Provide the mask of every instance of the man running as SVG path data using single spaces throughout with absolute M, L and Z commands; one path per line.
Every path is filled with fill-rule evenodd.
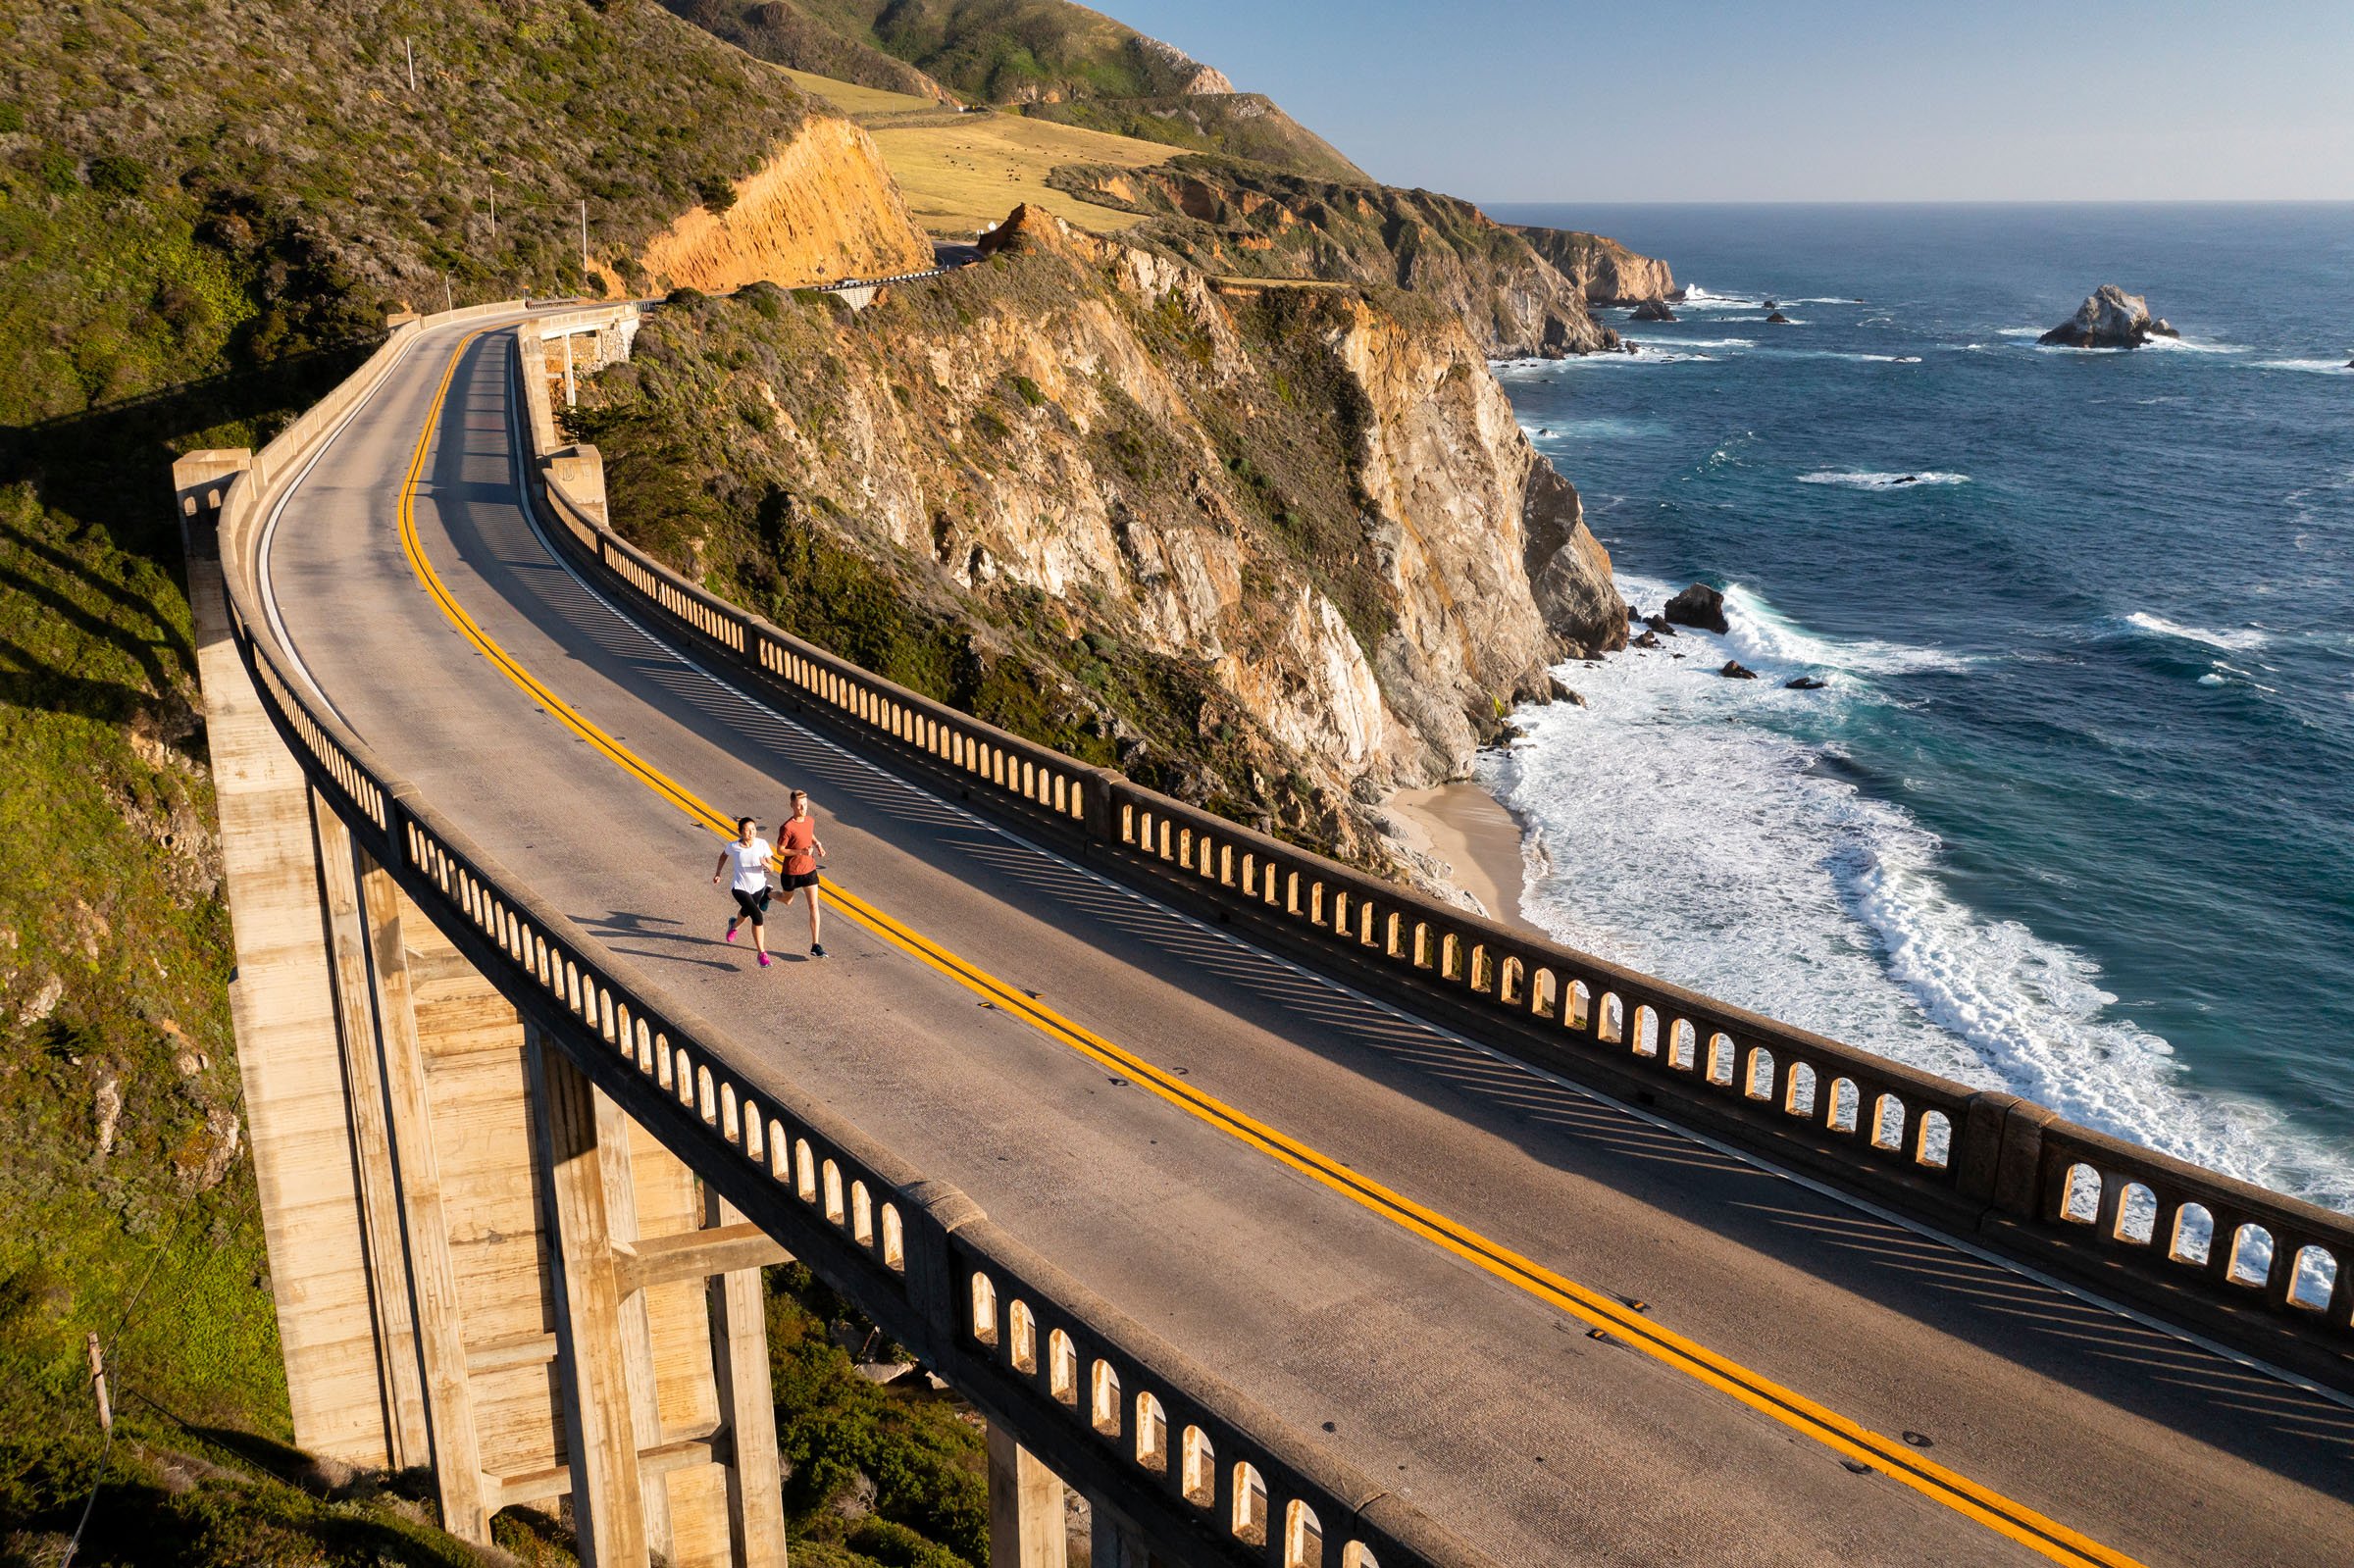
M 732 893 L 740 912 L 727 922 L 725 940 L 735 942 L 740 925 L 747 919 L 751 925 L 758 966 L 765 968 L 773 963 L 765 946 L 764 916 L 772 897 L 767 869 L 772 847 L 757 835 L 757 824 L 749 816 L 737 819 L 737 839 L 723 846 L 712 881 L 715 886 L 733 866 Z
M 818 839 L 806 790 L 795 789 L 791 792 L 791 815 L 780 831 L 779 848 L 783 858 L 782 885 L 788 905 L 798 892 L 806 890 L 811 944 L 808 953 L 818 959 L 827 955 L 820 939 L 819 875 L 816 858 L 826 853 Z

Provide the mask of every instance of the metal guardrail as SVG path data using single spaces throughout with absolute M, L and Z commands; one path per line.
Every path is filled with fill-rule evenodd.
M 1766 1018 L 1465 912 L 1130 783 L 877 677 L 709 593 L 620 538 L 545 477 L 537 490 L 562 540 L 605 579 L 751 676 L 1004 809 L 1049 824 L 1087 850 L 1353 981 L 1371 984 L 1490 1042 L 1648 1102 L 1663 1101 L 1714 1132 L 2068 1272 L 2341 1388 L 2354 1389 L 2354 1219 L 2077 1125 L 2014 1094 L 1978 1089 Z
M 303 691 L 259 615 L 253 555 L 275 476 L 289 475 L 428 328 L 522 311 L 518 302 L 405 322 L 364 367 L 209 497 L 218 532 L 231 633 L 257 691 L 297 760 L 366 849 L 497 988 L 644 1128 L 1071 1484 L 1115 1508 L 1149 1533 L 1156 1552 L 1190 1563 L 1244 1563 L 1279 1568 L 1470 1568 L 1486 1562 L 1424 1515 L 1330 1456 L 1225 1382 L 1005 1235 L 954 1187 L 931 1180 L 791 1087 L 757 1084 L 729 1058 L 711 1025 L 646 998 L 603 945 L 510 876 Z M 977 777 L 1076 800 L 1075 774 L 1042 783 L 1042 747 L 986 745 L 965 749 Z M 725 640 L 729 623 L 654 582 L 647 587 L 688 624 Z M 859 707 L 851 685 L 808 665 L 801 674 Z

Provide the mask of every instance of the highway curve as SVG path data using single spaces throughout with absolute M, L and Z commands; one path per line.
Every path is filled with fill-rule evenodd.
M 1331 986 L 1030 846 L 767 710 L 607 604 L 549 550 L 522 507 L 506 336 L 428 332 L 292 491 L 265 543 L 268 592 L 309 679 L 375 752 L 506 867 L 620 954 L 649 996 L 699 1012 L 754 1083 L 794 1084 L 928 1173 L 958 1185 L 1017 1238 L 1504 1564 L 2117 1563 L 2244 1565 L 2354 1561 L 2354 1409 L 1655 1123 Z M 811 790 L 842 888 L 1006 987 L 1233 1112 L 1205 1116 L 911 953 L 907 940 L 829 910 L 826 959 L 809 961 L 798 909 L 771 917 L 774 970 L 719 940 L 729 904 L 709 881 L 717 838 L 517 683 L 428 591 L 400 532 L 403 486 L 416 455 L 414 549 L 485 638 L 640 764 L 716 811 L 779 821 L 790 785 Z M 1643 1332 L 1599 1333 L 1577 1300 L 1601 1301 Z M 1310 1158 L 1272 1158 L 1251 1127 L 1290 1139 Z

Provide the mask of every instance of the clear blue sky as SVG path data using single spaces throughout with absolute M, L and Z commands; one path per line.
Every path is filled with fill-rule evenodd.
M 1225 71 L 1241 89 L 1263 91 L 1380 179 L 1488 200 L 1776 200 L 2354 199 L 2354 0 L 2138 4 L 1947 0 L 1654 6 L 1570 0 L 1095 0 L 1097 7 Z

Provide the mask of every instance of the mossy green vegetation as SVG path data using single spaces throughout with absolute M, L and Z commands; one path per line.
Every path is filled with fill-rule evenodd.
M 987 1483 L 983 1426 L 968 1405 L 933 1390 L 921 1373 L 911 1371 L 882 1386 L 859 1373 L 846 1345 L 856 1345 L 870 1364 L 904 1359 L 861 1315 L 797 1263 L 768 1270 L 771 1358 L 793 1560 L 853 1568 L 980 1568 L 989 1561 Z

